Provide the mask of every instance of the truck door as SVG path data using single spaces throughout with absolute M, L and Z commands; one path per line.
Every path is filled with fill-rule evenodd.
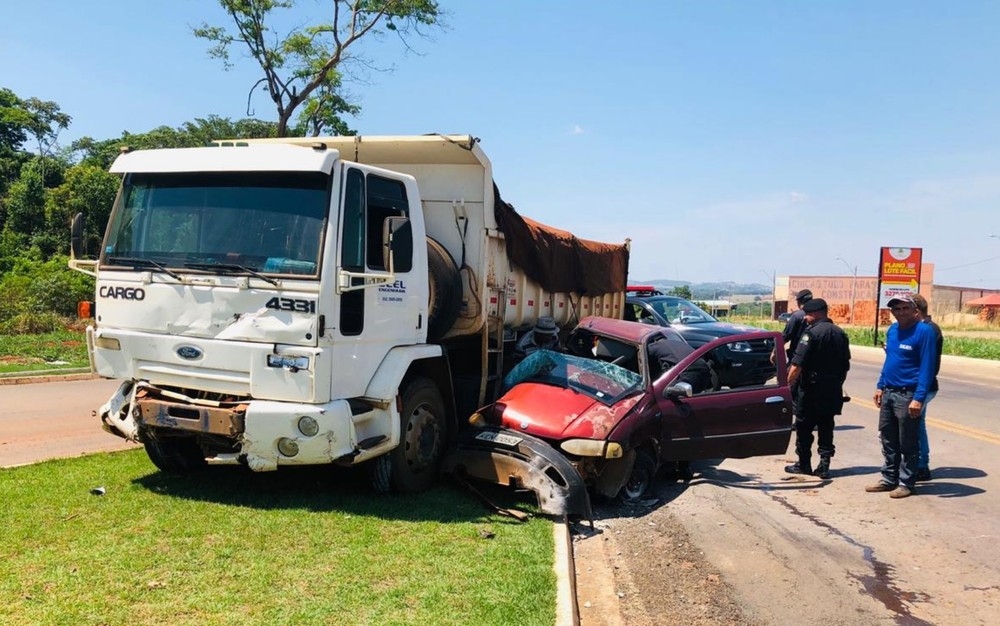
M 391 347 L 417 343 L 420 324 L 425 323 L 426 295 L 417 278 L 426 276 L 426 258 L 414 253 L 413 230 L 408 227 L 396 232 L 393 239 L 393 281 L 366 285 L 364 277 L 351 278 L 351 288 L 340 293 L 336 329 L 338 344 L 344 346 L 343 357 L 352 361 L 350 371 L 341 371 L 340 375 L 356 379 L 358 385 L 367 384 L 371 374 Z M 394 178 L 391 173 L 357 164 L 343 164 L 341 198 L 338 267 L 351 273 L 382 275 L 389 271 L 383 235 L 388 217 L 411 217 L 410 196 L 416 196 L 413 184 L 404 177 Z M 419 306 L 422 292 L 424 300 L 423 307 Z M 345 362 L 336 354 L 337 362 Z
M 698 389 L 691 398 L 665 392 L 668 388 L 677 382 L 692 359 L 706 357 L 710 351 L 735 349 L 729 343 L 746 342 L 746 336 L 738 335 L 717 340 L 699 348 L 679 365 L 656 381 L 653 386 L 661 414 L 664 459 L 677 461 L 718 458 L 743 458 L 766 455 L 782 454 L 787 450 L 792 428 L 791 398 L 784 367 L 776 368 L 776 376 L 761 385 L 735 388 Z

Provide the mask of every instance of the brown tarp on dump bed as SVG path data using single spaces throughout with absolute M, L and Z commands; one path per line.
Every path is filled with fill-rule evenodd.
M 501 199 L 498 188 L 494 185 L 496 220 L 505 237 L 508 258 L 532 280 L 540 284 L 545 290 L 555 293 L 572 292 L 587 296 L 626 291 L 629 252 L 625 244 L 611 244 L 580 239 L 568 231 L 560 230 L 519 215 L 512 206 Z

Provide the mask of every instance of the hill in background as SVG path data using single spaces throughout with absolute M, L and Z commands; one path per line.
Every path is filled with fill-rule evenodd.
M 694 299 L 701 300 L 715 300 L 730 299 L 734 296 L 770 296 L 772 292 L 771 286 L 757 283 L 744 284 L 730 281 L 694 283 L 687 281 L 660 279 L 650 280 L 630 280 L 629 284 L 644 285 L 651 285 L 663 291 L 668 292 L 677 286 L 687 286 L 691 291 Z

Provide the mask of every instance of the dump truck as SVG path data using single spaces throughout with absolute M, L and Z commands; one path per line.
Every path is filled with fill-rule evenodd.
M 623 316 L 629 245 L 590 242 L 524 217 L 500 197 L 489 161 L 477 138 L 467 135 L 359 136 L 222 141 L 211 147 L 122 151 L 109 170 L 123 176 L 99 254 L 85 257 L 82 215 L 73 219 L 71 268 L 96 276 L 93 324 L 86 331 L 92 371 L 123 383 L 97 412 L 106 431 L 143 445 L 152 462 L 164 472 L 191 472 L 207 464 L 244 464 L 254 471 L 271 471 L 283 466 L 365 463 L 378 490 L 417 492 L 433 483 L 443 456 L 473 410 L 494 399 L 517 337 L 543 315 L 565 328 L 588 315 Z

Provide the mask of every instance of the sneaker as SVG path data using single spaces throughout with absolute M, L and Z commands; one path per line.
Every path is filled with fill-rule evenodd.
M 881 481 L 878 482 L 871 485 L 866 486 L 865 491 L 868 492 L 890 492 L 895 490 L 898 486 Z
M 798 463 L 793 464 L 785 466 L 785 473 L 796 474 L 811 475 L 813 474 L 812 469 L 808 467 L 804 468 Z
M 909 497 L 912 493 L 911 489 L 903 485 L 899 485 L 893 490 L 889 493 L 889 497 L 895 499 L 904 498 Z
M 932 476 L 929 468 L 921 468 L 916 471 L 915 477 L 915 481 L 928 481 L 932 480 Z

